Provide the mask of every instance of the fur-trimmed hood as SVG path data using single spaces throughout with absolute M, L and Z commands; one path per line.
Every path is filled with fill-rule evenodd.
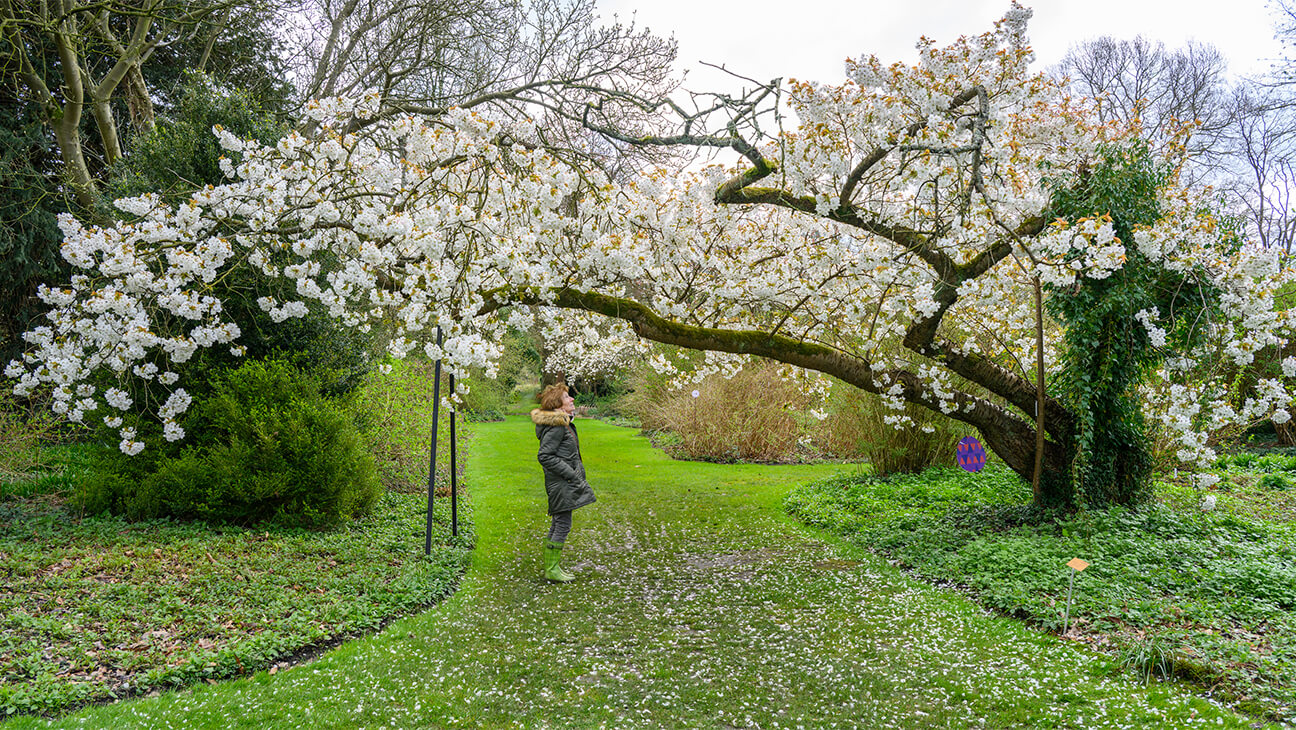
M 536 425 L 559 426 L 567 426 L 570 422 L 570 416 L 561 410 L 549 410 L 535 409 L 530 412 L 531 419 Z

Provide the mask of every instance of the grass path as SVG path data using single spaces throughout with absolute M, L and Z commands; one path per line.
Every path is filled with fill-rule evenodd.
M 987 615 L 960 595 L 916 583 L 875 557 L 790 521 L 779 507 L 790 484 L 829 475 L 842 466 L 726 466 L 672 462 L 630 430 L 582 421 L 585 461 L 600 502 L 577 512 L 565 562 L 581 577 L 571 585 L 541 582 L 539 540 L 547 524 L 532 429 L 524 418 L 479 426 L 470 459 L 479 545 L 459 592 L 432 611 L 393 624 L 374 637 L 349 643 L 310 664 L 268 675 L 92 709 L 54 723 L 65 727 L 363 727 L 367 728 L 530 727 L 808 728 L 855 727 L 1246 727 L 1244 720 L 1174 687 L 1143 688 L 1110 674 L 1104 661 L 1011 621 Z M 44 726 L 26 718 L 15 727 Z

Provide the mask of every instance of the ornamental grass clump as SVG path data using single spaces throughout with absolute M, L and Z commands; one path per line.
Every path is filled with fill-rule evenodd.
M 717 462 L 782 462 L 797 459 L 798 445 L 809 406 L 808 398 L 797 384 L 783 379 L 774 365 L 760 364 L 745 368 L 729 378 L 713 374 L 696 386 L 673 390 L 666 387 L 650 387 L 629 402 L 646 429 L 662 429 L 674 435 L 671 450 L 683 458 Z
M 40 446 L 50 438 L 55 426 L 54 420 L 47 411 L 32 411 L 17 404 L 6 390 L 0 390 L 0 484 L 22 479 L 45 464 L 46 457 Z
M 368 512 L 382 492 L 373 462 L 349 413 L 321 394 L 318 379 L 283 361 L 252 361 L 214 376 L 212 394 L 195 408 L 184 424 L 191 436 L 183 448 L 147 450 L 140 458 L 131 458 L 108 446 L 103 447 L 75 499 L 89 513 L 109 512 L 137 519 L 172 517 L 238 524 L 274 523 L 286 526 L 325 527 Z
M 920 472 L 931 467 L 954 467 L 955 446 L 961 438 L 976 431 L 912 405 L 902 405 L 899 412 L 873 394 L 838 384 L 820 394 L 808 393 L 801 381 L 784 379 L 777 364 L 764 363 L 745 366 L 730 378 L 718 373 L 706 376 L 695 386 L 673 387 L 669 379 L 644 366 L 631 379 L 631 391 L 620 400 L 620 407 L 646 430 L 658 434 L 657 442 L 678 457 L 719 462 L 739 461 L 780 462 L 822 457 L 867 461 L 876 475 Z
M 954 467 L 956 447 L 961 437 L 973 434 L 975 430 L 908 403 L 899 411 L 892 409 L 879 397 L 857 389 L 834 387 L 826 407 L 827 417 L 815 429 L 815 443 L 823 452 L 840 458 L 851 459 L 862 458 L 871 465 L 873 474 L 880 476 L 901 473 L 918 473 L 932 467 Z M 896 424 L 892 422 L 898 416 L 908 416 L 909 423 Z

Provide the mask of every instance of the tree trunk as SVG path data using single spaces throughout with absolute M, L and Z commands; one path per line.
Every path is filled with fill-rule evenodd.
M 1074 492 L 1071 487 L 1070 468 L 1071 456 L 1067 449 L 1057 443 L 1045 441 L 1040 460 L 1038 488 L 1033 488 L 1033 501 L 1039 507 L 1070 507 L 1075 503 Z M 1010 430 L 977 427 L 990 449 L 1025 482 L 1033 483 L 1036 469 L 1037 448 L 1034 430 L 1027 428 L 1028 433 L 1017 434 Z
M 132 128 L 136 134 L 142 133 L 147 134 L 152 132 L 155 128 L 155 112 L 142 71 L 138 65 L 132 65 L 125 76 L 126 88 L 126 97 Z
M 78 124 L 62 121 L 55 126 L 56 138 L 64 163 L 69 184 L 79 205 L 87 211 L 95 211 L 97 206 L 97 187 L 88 169 L 83 153 Z
M 110 105 L 107 100 L 94 99 L 91 103 L 91 108 L 105 153 L 105 163 L 110 166 L 114 164 L 121 158 L 122 154 L 120 139 L 117 128 L 117 124 Z
M 1290 420 L 1281 424 L 1275 423 L 1275 431 L 1277 439 L 1277 443 L 1282 446 L 1289 446 L 1296 445 L 1296 426 Z
M 65 167 L 66 178 L 76 200 L 86 214 L 95 216 L 97 212 L 97 186 L 86 163 L 79 129 L 83 113 L 85 94 L 80 57 L 76 53 L 72 38 L 74 29 L 65 20 L 51 35 L 57 50 L 63 76 L 62 101 L 58 100 L 44 84 L 37 72 L 28 63 L 24 75 L 32 86 L 43 92 L 42 104 L 46 119 L 53 129 Z
M 539 356 L 540 364 L 541 387 L 543 388 L 561 382 L 566 382 L 565 377 L 565 373 L 561 371 L 549 371 L 547 364 L 552 351 L 549 347 L 547 342 L 541 337 L 537 349 Z

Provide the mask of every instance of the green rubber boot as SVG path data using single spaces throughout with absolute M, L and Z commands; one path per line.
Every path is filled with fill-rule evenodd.
M 546 540 L 544 544 L 544 576 L 546 580 L 563 583 L 573 581 L 576 577 L 567 573 L 560 567 L 561 553 L 564 543 Z

